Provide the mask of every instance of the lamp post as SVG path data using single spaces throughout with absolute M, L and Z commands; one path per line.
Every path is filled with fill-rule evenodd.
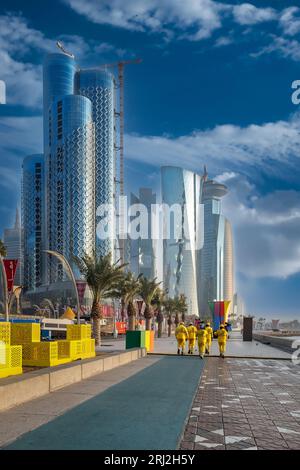
M 70 277 L 74 288 L 76 297 L 77 313 L 77 320 L 78 326 L 80 323 L 80 304 L 78 292 L 75 278 L 72 269 L 70 265 L 66 259 L 62 254 L 55 251 L 49 250 L 45 250 L 43 251 L 57 258 L 63 265 L 63 266 Z

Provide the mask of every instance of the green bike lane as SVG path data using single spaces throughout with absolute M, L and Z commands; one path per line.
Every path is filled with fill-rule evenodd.
M 81 404 L 67 411 L 62 415 L 55 418 L 51 421 L 23 435 L 18 439 L 2 449 L 12 450 L 62 450 L 66 449 L 111 450 L 160 450 L 177 448 L 193 401 L 205 362 L 196 357 L 184 356 L 161 356 L 157 362 L 126 379 L 114 385 Z

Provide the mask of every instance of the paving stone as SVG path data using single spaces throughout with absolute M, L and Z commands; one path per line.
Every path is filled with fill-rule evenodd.
M 200 386 L 204 386 L 203 390 L 198 390 L 192 407 L 201 406 L 197 414 L 197 433 L 208 440 L 195 443 L 195 450 L 222 450 L 222 446 L 216 446 L 218 439 L 230 438 L 225 445 L 226 450 L 256 449 L 261 450 L 272 449 L 300 449 L 300 376 L 300 369 L 296 371 L 284 361 L 276 360 L 247 360 L 233 359 L 220 363 L 219 358 L 209 358 L 205 367 L 205 384 L 202 376 Z M 203 408 L 212 413 L 203 413 Z M 239 439 L 245 437 L 247 440 Z

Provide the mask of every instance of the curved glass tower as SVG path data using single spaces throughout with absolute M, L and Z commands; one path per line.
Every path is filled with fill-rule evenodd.
M 92 114 L 95 125 L 95 211 L 102 204 L 109 204 L 114 205 L 114 176 L 115 172 L 114 163 L 114 85 L 113 76 L 108 72 L 104 70 L 90 69 L 76 71 L 75 82 L 75 93 L 79 94 L 88 98 L 92 104 Z M 113 254 L 114 248 L 114 242 L 115 226 L 113 214 L 109 212 L 107 220 L 107 237 L 104 241 L 96 237 L 96 250 L 98 254 L 103 256 L 110 252 Z M 96 216 L 96 224 L 99 221 Z
M 43 66 L 43 99 L 44 121 L 44 145 L 45 155 L 47 155 L 49 144 L 49 131 L 51 124 L 51 119 L 49 115 L 50 106 L 55 98 L 64 96 L 65 95 L 69 95 L 74 93 L 74 80 L 76 68 L 75 60 L 66 54 L 56 53 L 46 55 Z
M 182 294 L 186 294 L 188 305 L 188 314 L 198 316 L 197 268 L 197 263 L 199 248 L 197 240 L 203 228 L 203 223 L 200 209 L 202 189 L 202 177 L 192 172 L 178 167 L 167 166 L 161 168 L 162 184 L 162 198 L 163 204 L 167 204 L 172 211 L 171 206 L 176 205 L 176 216 L 170 216 L 171 225 L 169 234 L 165 233 L 163 244 L 164 282 L 164 288 L 168 290 L 168 296 L 173 297 Z M 166 214 L 170 215 L 168 209 L 164 216 L 164 225 L 169 222 L 166 219 Z
M 96 216 L 98 205 L 109 204 L 114 208 L 114 85 L 113 76 L 104 70 L 94 69 L 80 70 L 73 58 L 64 53 L 48 54 L 44 62 L 43 90 L 44 96 L 44 145 L 45 167 L 45 221 L 43 233 L 43 248 L 53 250 L 63 254 L 72 263 L 73 255 L 82 255 L 96 250 L 100 256 L 113 251 L 115 234 L 113 212 L 109 212 L 110 218 L 107 224 L 107 237 L 104 241 L 96 238 Z M 48 256 L 44 261 L 44 282 L 50 284 L 64 279 L 63 269 L 55 260 Z M 79 276 L 77 269 L 74 265 L 75 275 Z
M 73 255 L 81 256 L 85 253 L 92 253 L 95 241 L 94 208 L 94 125 L 92 121 L 92 106 L 90 101 L 83 96 L 69 95 L 54 100 L 50 108 L 51 125 L 50 130 L 51 139 L 50 144 L 50 157 L 48 161 L 47 182 L 47 207 L 48 245 L 50 250 L 55 250 L 64 255 L 71 263 Z M 48 257 L 49 282 L 55 282 L 64 278 L 62 266 L 58 265 L 56 261 Z
M 210 180 L 204 182 L 203 190 L 204 218 L 204 245 L 200 253 L 199 272 L 200 314 L 206 316 L 210 316 L 211 314 L 208 303 L 210 301 L 232 300 L 233 294 L 233 248 L 232 235 L 230 223 L 221 213 L 221 198 L 226 195 L 228 191 L 226 185 Z
M 42 284 L 42 270 L 43 266 L 42 245 L 42 228 L 45 222 L 44 215 L 44 159 L 43 155 L 37 154 L 28 156 L 23 160 L 22 173 L 22 219 L 23 235 L 22 246 L 23 258 L 22 262 L 23 268 L 23 284 L 25 290 L 33 290 Z

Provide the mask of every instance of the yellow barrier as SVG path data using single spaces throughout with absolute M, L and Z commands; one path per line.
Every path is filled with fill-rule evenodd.
M 32 366 L 46 367 L 50 367 L 66 363 L 71 361 L 71 357 L 59 357 L 58 352 L 58 342 L 57 341 L 53 342 L 28 343 L 23 345 L 23 365 Z
M 24 324 L 16 323 L 11 323 L 11 344 L 17 345 L 20 344 L 22 345 L 28 343 L 32 343 L 32 342 L 36 343 L 40 342 L 40 338 L 41 334 L 40 324 L 36 323 L 22 323 Z
M 5 345 L 9 345 L 11 344 L 10 340 L 11 332 L 11 323 L 9 322 L 0 322 L 0 342 L 7 344 Z
M 5 344 L 5 358 L 0 365 L 0 378 L 15 374 L 22 373 L 22 359 L 25 366 L 49 367 L 66 363 L 74 360 L 95 357 L 95 342 L 91 337 L 91 325 L 67 325 L 67 340 L 61 340 L 48 342 L 40 340 L 41 336 L 40 324 L 35 323 L 17 324 L 19 323 L 0 322 L 0 341 Z M 14 359 L 19 353 L 19 360 Z
M 78 340 L 91 339 L 91 325 L 89 324 L 81 324 L 79 325 L 67 325 L 67 340 L 72 341 L 74 340 Z
M 81 340 L 82 344 L 82 359 L 95 357 L 96 356 L 95 347 L 95 341 L 96 340 L 92 339 Z
M 66 340 L 60 340 L 56 343 L 58 343 L 58 357 L 61 358 L 67 357 L 71 360 L 75 360 L 83 358 L 82 357 L 82 342 L 79 340 L 70 341 Z
M 22 374 L 22 346 L 10 346 L 4 343 L 0 348 L 0 378 L 4 378 L 9 376 L 14 375 Z

